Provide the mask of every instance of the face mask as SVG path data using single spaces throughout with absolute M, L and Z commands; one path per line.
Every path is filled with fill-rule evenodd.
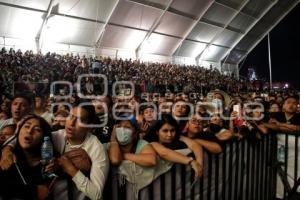
M 132 130 L 127 128 L 119 127 L 120 128 L 116 128 L 116 134 L 117 140 L 120 145 L 127 145 L 131 143 L 132 141 Z
M 210 122 L 209 127 L 210 131 L 213 133 L 219 133 L 220 129 L 221 131 L 221 126 L 211 123 Z
M 215 108 L 220 109 L 222 106 L 222 101 L 219 99 L 213 99 L 212 102 Z

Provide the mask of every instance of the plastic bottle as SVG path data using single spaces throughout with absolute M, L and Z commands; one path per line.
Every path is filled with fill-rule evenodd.
M 47 137 L 44 137 L 44 141 L 42 145 L 41 150 L 42 164 L 45 165 L 53 158 L 53 146 L 50 140 L 49 136 L 45 136 Z

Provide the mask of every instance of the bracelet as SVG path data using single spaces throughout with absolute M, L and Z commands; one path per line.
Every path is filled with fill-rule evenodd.
M 117 144 L 119 143 L 115 141 L 114 141 L 109 142 L 112 144 L 116 143 Z

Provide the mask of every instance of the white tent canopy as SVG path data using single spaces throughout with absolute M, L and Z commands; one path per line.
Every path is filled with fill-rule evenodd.
M 137 58 L 159 61 L 171 61 L 177 63 L 195 64 L 212 63 L 228 63 L 237 65 L 286 14 L 298 4 L 300 0 L 0 0 L 0 46 L 12 47 L 24 49 L 42 50 L 42 52 L 55 51 L 60 53 L 75 52 L 90 55 L 104 55 Z

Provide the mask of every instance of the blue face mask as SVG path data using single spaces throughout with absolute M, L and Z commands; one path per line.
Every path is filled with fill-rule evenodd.
M 116 134 L 117 140 L 120 145 L 127 145 L 131 143 L 132 141 L 132 135 L 133 133 L 131 129 L 126 128 L 122 127 L 118 127 L 117 129 L 116 127 Z
M 212 102 L 215 108 L 219 109 L 222 108 L 222 101 L 219 99 L 213 99 Z

